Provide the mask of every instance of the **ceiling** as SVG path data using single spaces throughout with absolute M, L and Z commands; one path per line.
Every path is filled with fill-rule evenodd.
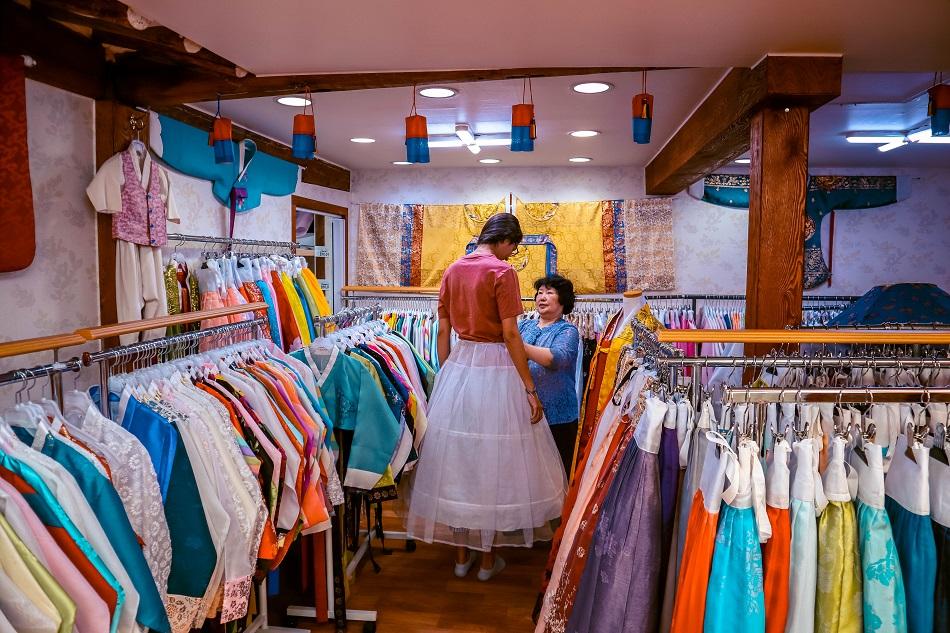
M 724 69 L 692 69 L 648 73 L 648 90 L 655 95 L 655 113 L 651 145 L 636 145 L 631 138 L 631 97 L 641 90 L 641 75 L 628 74 L 583 77 L 584 81 L 600 78 L 616 86 L 605 94 L 583 95 L 571 90 L 578 79 L 570 77 L 534 79 L 532 83 L 539 137 L 532 153 L 511 152 L 507 147 L 485 147 L 477 157 L 465 148 L 431 148 L 431 167 L 477 167 L 481 158 L 499 158 L 504 166 L 566 166 L 570 157 L 590 157 L 593 165 L 645 165 L 722 76 Z M 414 91 L 410 88 L 396 88 L 314 94 L 319 156 L 352 169 L 392 168 L 392 161 L 405 160 L 405 117 L 409 112 Z M 511 106 L 522 101 L 523 81 L 511 80 L 452 85 L 460 92 L 448 100 L 417 97 L 417 111 L 427 117 L 430 140 L 442 135 L 454 135 L 455 123 L 468 123 L 476 135 L 510 135 Z M 279 105 L 274 98 L 222 101 L 222 112 L 242 125 L 287 144 L 291 133 L 293 115 L 302 110 Z M 568 133 L 575 130 L 597 130 L 602 134 L 592 138 L 573 138 Z M 349 142 L 353 137 L 368 137 L 377 140 L 372 145 Z M 203 110 L 214 113 L 215 103 L 197 104 Z
M 431 167 L 482 167 L 479 158 L 499 158 L 502 166 L 566 166 L 571 156 L 591 157 L 591 166 L 646 165 L 724 73 L 726 69 L 688 69 L 648 73 L 648 90 L 655 95 L 655 114 L 651 144 L 638 146 L 631 139 L 631 96 L 641 90 L 641 75 L 627 74 L 585 77 L 585 81 L 599 78 L 614 84 L 614 89 L 597 95 L 580 95 L 570 88 L 580 78 L 572 77 L 536 79 L 532 82 L 539 132 L 534 153 L 514 153 L 506 147 L 485 147 L 477 157 L 464 148 L 431 148 Z M 846 143 L 845 134 L 853 132 L 912 130 L 926 121 L 926 96 L 922 94 L 934 79 L 931 73 L 846 73 L 842 81 L 842 96 L 811 114 L 809 163 L 816 167 L 950 167 L 950 144 L 913 144 L 885 153 L 879 152 L 876 145 Z M 322 158 L 352 169 L 394 168 L 392 161 L 405 160 L 404 123 L 413 94 L 409 87 L 316 94 L 314 100 L 317 118 L 318 153 Z M 417 109 L 428 118 L 430 139 L 453 134 L 455 123 L 468 123 L 477 135 L 505 134 L 510 131 L 511 105 L 521 101 L 522 81 L 497 81 L 454 85 L 460 94 L 448 99 L 417 98 Z M 222 101 L 222 112 L 240 124 L 286 144 L 290 139 L 293 115 L 301 110 L 284 106 L 269 98 Z M 592 138 L 573 138 L 569 131 L 592 128 L 602 134 Z M 377 140 L 371 144 L 356 144 L 348 139 L 365 136 Z M 213 102 L 195 105 L 209 113 L 216 111 Z
M 474 3 L 439 0 L 351 0 L 347 2 L 314 2 L 310 0 L 204 0 L 126 0 L 131 7 L 256 74 L 579 66 L 681 66 L 714 67 L 752 66 L 766 53 L 845 53 L 846 71 L 929 71 L 950 66 L 947 26 L 950 22 L 950 3 L 945 0 L 798 0 L 794 2 L 750 2 L 746 0 L 664 0 L 560 2 L 545 0 L 484 0 Z
M 482 158 L 501 158 L 503 166 L 564 166 L 573 155 L 593 158 L 592 165 L 646 165 L 730 67 L 754 65 L 765 53 L 843 53 L 845 70 L 841 98 L 812 113 L 809 162 L 816 167 L 950 167 L 950 145 L 911 145 L 881 154 L 874 145 L 847 144 L 843 136 L 850 131 L 910 130 L 926 120 L 925 90 L 937 69 L 950 69 L 950 2 L 943 0 L 843 0 L 835 3 L 801 0 L 795 3 L 696 0 L 620 2 L 593 0 L 579 10 L 577 3 L 484 0 L 477 5 L 419 0 L 410 3 L 382 0 L 335 3 L 280 0 L 264 3 L 243 0 L 192 2 L 181 0 L 130 0 L 131 7 L 256 74 L 601 66 L 689 66 L 694 68 L 650 72 L 647 89 L 655 95 L 653 138 L 650 145 L 635 145 L 630 136 L 630 98 L 641 90 L 639 74 L 601 75 L 616 88 L 599 95 L 579 95 L 570 89 L 577 76 L 533 80 L 539 135 L 534 153 L 512 153 L 505 147 L 484 148 L 477 158 L 464 148 L 432 148 L 432 167 L 472 167 Z M 392 161 L 405 159 L 404 122 L 413 96 L 410 88 L 397 88 L 315 94 L 319 157 L 352 169 L 393 168 Z M 510 106 L 521 101 L 521 80 L 452 85 L 461 92 L 450 100 L 418 99 L 419 112 L 428 117 L 430 137 L 453 132 L 455 123 L 469 123 L 476 134 L 506 133 L 510 127 Z M 223 113 L 239 124 L 287 144 L 295 109 L 278 105 L 272 97 L 223 101 Z M 569 131 L 594 128 L 602 135 L 586 139 L 572 138 Z M 364 145 L 349 142 L 352 137 L 371 137 L 377 142 Z M 214 103 L 195 104 L 213 114 Z

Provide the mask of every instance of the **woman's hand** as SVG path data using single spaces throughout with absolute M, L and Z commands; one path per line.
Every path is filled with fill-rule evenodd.
M 538 396 L 536 392 L 528 392 L 528 400 L 531 411 L 531 424 L 533 425 L 539 423 L 543 416 L 543 410 Z

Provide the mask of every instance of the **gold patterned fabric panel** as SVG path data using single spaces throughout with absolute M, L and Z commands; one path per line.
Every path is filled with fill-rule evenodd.
M 671 200 L 666 198 L 649 199 L 624 201 L 625 241 L 625 249 L 627 273 L 627 287 L 654 290 L 663 290 L 675 288 L 675 260 Z
M 572 280 L 576 293 L 593 293 L 604 292 L 605 282 L 604 251 L 602 232 L 603 201 L 560 203 L 526 203 L 516 198 L 515 211 L 525 235 L 548 235 L 557 249 L 557 272 Z M 522 272 L 522 286 L 526 276 Z
M 445 271 L 451 263 L 465 254 L 467 244 L 479 235 L 484 224 L 491 216 L 505 211 L 505 201 L 491 204 L 444 205 L 423 205 L 422 218 L 421 263 L 420 285 L 426 287 L 438 287 Z
M 403 205 L 399 204 L 372 203 L 360 205 L 357 247 L 357 285 L 395 286 L 400 285 L 402 240 L 404 230 L 402 217 Z

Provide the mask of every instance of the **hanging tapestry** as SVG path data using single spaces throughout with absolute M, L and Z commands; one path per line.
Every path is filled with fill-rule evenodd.
M 357 284 L 367 286 L 392 286 L 401 285 L 401 259 L 403 235 L 403 208 L 408 205 L 374 203 L 360 205 L 357 245 Z
M 448 205 L 395 204 L 361 204 L 359 217 L 357 279 L 360 285 L 439 287 L 444 270 L 464 253 L 469 242 L 479 234 L 484 223 L 491 216 L 505 211 L 504 201 L 494 204 Z
M 522 241 L 517 250 L 508 260 L 518 274 L 522 297 L 531 297 L 535 295 L 534 281 L 557 272 L 557 249 L 548 235 L 524 235 Z M 467 245 L 466 253 L 472 253 L 477 246 L 477 237 Z
M 635 288 L 654 290 L 669 290 L 675 287 L 675 261 L 672 214 L 672 201 L 667 198 L 648 199 L 624 201 L 623 227 L 625 234 L 625 284 L 618 271 L 617 291 Z
M 557 249 L 557 272 L 571 279 L 578 294 L 604 292 L 605 268 L 603 238 L 604 209 L 607 203 L 603 201 L 559 203 L 528 203 L 516 198 L 515 211 L 524 235 L 547 235 Z
M 849 210 L 881 207 L 897 202 L 897 178 L 892 176 L 810 176 L 809 181 L 806 208 L 804 244 L 804 289 L 813 289 L 829 279 L 830 269 L 823 254 L 821 240 L 821 225 L 824 217 L 836 210 Z M 746 175 L 713 174 L 704 178 L 703 200 L 717 205 L 738 208 L 749 208 L 750 177 Z
M 173 168 L 189 176 L 212 181 L 212 191 L 215 198 L 223 205 L 228 206 L 231 189 L 235 186 L 241 168 L 240 161 L 219 164 L 215 163 L 213 146 L 208 145 L 208 132 L 159 114 L 158 118 L 161 128 L 162 150 L 161 159 Z M 299 166 L 295 164 L 258 151 L 247 167 L 240 186 L 246 190 L 247 197 L 239 211 L 248 211 L 259 206 L 262 194 L 274 196 L 288 196 L 295 191 L 298 180 Z M 235 144 L 234 155 L 240 155 L 239 146 Z
M 1 55 L 0 60 L 0 83 L 5 87 L 0 93 L 0 136 L 3 140 L 4 152 L 0 153 L 0 180 L 4 187 L 4 203 L 0 208 L 0 223 L 5 229 L 0 235 L 0 272 L 18 271 L 29 267 L 35 256 L 35 222 L 30 174 L 27 127 L 24 63 L 20 55 Z
M 635 288 L 661 290 L 675 288 L 675 274 L 672 223 L 672 207 L 670 199 L 646 199 L 642 200 L 614 200 L 574 203 L 526 203 L 517 199 L 516 212 L 525 233 L 543 233 L 549 236 L 557 250 L 557 272 L 571 279 L 578 293 L 613 293 Z
M 420 285 L 427 287 L 438 287 L 441 283 L 442 275 L 449 265 L 465 253 L 468 243 L 479 235 L 485 222 L 493 215 L 505 212 L 504 200 L 497 203 L 458 205 L 420 205 L 422 212 L 421 256 Z

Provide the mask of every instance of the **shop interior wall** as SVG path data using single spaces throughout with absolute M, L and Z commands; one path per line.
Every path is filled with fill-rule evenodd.
M 98 323 L 98 293 L 95 215 L 85 196 L 85 189 L 94 174 L 93 100 L 40 83 L 26 80 L 29 158 L 36 228 L 36 256 L 31 266 L 22 271 L 0 273 L 0 341 L 28 338 L 72 331 L 77 328 Z M 0 359 L 0 372 L 52 362 L 52 352 Z M 0 409 L 13 402 L 16 388 L 0 386 Z M 64 357 L 70 357 L 79 351 L 95 347 L 64 349 Z M 17 231 L 16 226 L 4 226 L 2 230 Z M 72 388 L 72 380 L 67 377 L 65 386 Z
M 836 219 L 833 282 L 809 293 L 861 295 L 876 284 L 911 281 L 935 283 L 950 291 L 950 256 L 946 255 L 950 237 L 950 169 L 893 169 L 813 168 L 814 174 L 865 175 L 894 175 L 910 177 L 910 198 L 881 209 L 837 212 Z M 444 169 L 425 167 L 357 171 L 353 175 L 351 231 L 356 230 L 359 203 L 371 202 L 448 204 L 497 202 L 512 193 L 526 201 L 575 201 L 645 197 L 644 170 L 630 167 L 575 167 L 555 168 L 500 168 Z M 677 281 L 676 293 L 744 294 L 745 290 L 748 229 L 748 210 L 721 207 L 696 200 L 684 192 L 673 198 L 673 215 Z M 822 227 L 827 246 L 829 222 L 827 218 Z

